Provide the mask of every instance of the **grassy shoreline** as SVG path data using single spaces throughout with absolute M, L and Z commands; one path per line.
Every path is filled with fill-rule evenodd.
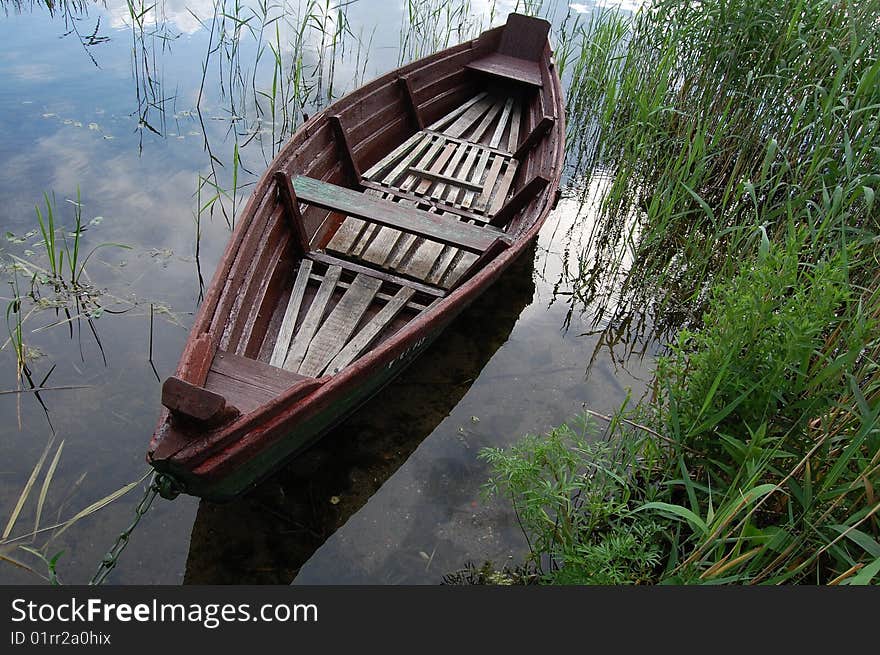
M 678 331 L 656 371 L 653 398 L 620 411 L 599 441 L 597 426 L 561 426 L 543 438 L 529 436 L 510 450 L 488 449 L 481 454 L 494 468 L 489 490 L 511 498 L 529 540 L 533 563 L 542 582 L 590 584 L 671 583 L 877 583 L 880 570 L 880 429 L 878 214 L 874 199 L 880 176 L 880 62 L 880 2 L 830 2 L 822 0 L 719 0 L 699 4 L 677 0 L 655 0 L 633 17 L 607 11 L 581 30 L 581 51 L 569 47 L 572 82 L 568 103 L 572 135 L 587 134 L 597 141 L 575 145 L 586 158 L 576 166 L 614 170 L 601 210 L 606 254 L 632 239 L 634 261 L 623 292 L 659 300 L 658 313 L 698 317 Z M 602 271 L 583 259 L 579 288 L 584 302 Z

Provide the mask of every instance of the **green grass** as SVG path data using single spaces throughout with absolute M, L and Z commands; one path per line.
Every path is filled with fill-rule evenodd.
M 576 174 L 609 176 L 591 251 L 579 254 L 579 273 L 571 280 L 574 296 L 586 305 L 624 252 L 634 260 L 622 283 L 623 311 L 651 306 L 656 326 L 674 326 L 674 335 L 658 365 L 650 399 L 621 410 L 606 431 L 609 441 L 596 445 L 597 431 L 580 433 L 563 426 L 541 440 L 531 436 L 511 450 L 484 452 L 493 467 L 492 489 L 513 498 L 545 583 L 771 583 L 865 584 L 880 580 L 880 500 L 880 416 L 878 226 L 875 193 L 880 177 L 880 62 L 880 1 L 828 2 L 817 0 L 727 0 L 695 4 L 678 0 L 656 0 L 632 18 L 609 10 L 587 25 L 576 25 L 580 46 L 565 43 L 571 164 Z

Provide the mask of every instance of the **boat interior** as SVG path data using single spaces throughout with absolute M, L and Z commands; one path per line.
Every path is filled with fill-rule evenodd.
M 375 162 L 352 148 L 352 134 L 338 114 L 327 118 L 341 166 L 335 174 L 316 175 L 303 166 L 274 172 L 274 205 L 251 250 L 237 256 L 248 258 L 230 269 L 244 281 L 223 293 L 229 311 L 216 313 L 209 332 L 222 335 L 210 345 L 203 372 L 184 379 L 170 378 L 163 389 L 163 403 L 174 415 L 205 424 L 252 411 L 286 391 L 288 401 L 312 391 L 322 376 L 333 376 L 453 292 L 512 244 L 517 232 L 524 232 L 523 211 L 549 184 L 547 173 L 533 163 L 536 147 L 554 124 L 545 62 L 549 57 L 546 22 L 512 15 L 492 51 L 465 64 L 456 74 L 467 80 L 445 102 L 454 101 L 439 117 L 419 106 L 410 77 L 401 76 L 396 83 L 411 134 L 384 149 Z

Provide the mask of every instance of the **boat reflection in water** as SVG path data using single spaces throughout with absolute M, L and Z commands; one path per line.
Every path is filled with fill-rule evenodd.
M 289 584 L 309 557 L 378 490 L 437 427 L 465 395 L 496 351 L 506 342 L 521 313 L 534 297 L 534 244 L 471 306 L 463 312 L 409 368 L 352 416 L 291 463 L 244 496 L 221 505 L 201 500 L 192 532 L 184 582 L 190 584 Z

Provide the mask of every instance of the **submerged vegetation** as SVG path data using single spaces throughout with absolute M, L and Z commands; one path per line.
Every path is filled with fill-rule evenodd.
M 880 178 L 880 30 L 880 1 L 732 0 L 698 3 L 656 0 L 631 17 L 608 11 L 581 30 L 581 53 L 570 48 L 569 137 L 582 157 L 573 164 L 587 175 L 597 170 L 610 177 L 592 241 L 595 257 L 581 256 L 579 274 L 571 280 L 575 299 L 587 303 L 604 268 L 628 254 L 634 262 L 625 278 L 623 296 L 633 304 L 650 299 L 656 322 L 678 321 L 678 331 L 657 368 L 651 397 L 634 406 L 624 405 L 601 433 L 562 426 L 544 438 L 528 437 L 513 449 L 483 451 L 494 471 L 489 490 L 511 497 L 529 540 L 535 566 L 550 583 L 793 583 L 860 584 L 880 581 L 880 425 L 878 215 L 874 197 Z

